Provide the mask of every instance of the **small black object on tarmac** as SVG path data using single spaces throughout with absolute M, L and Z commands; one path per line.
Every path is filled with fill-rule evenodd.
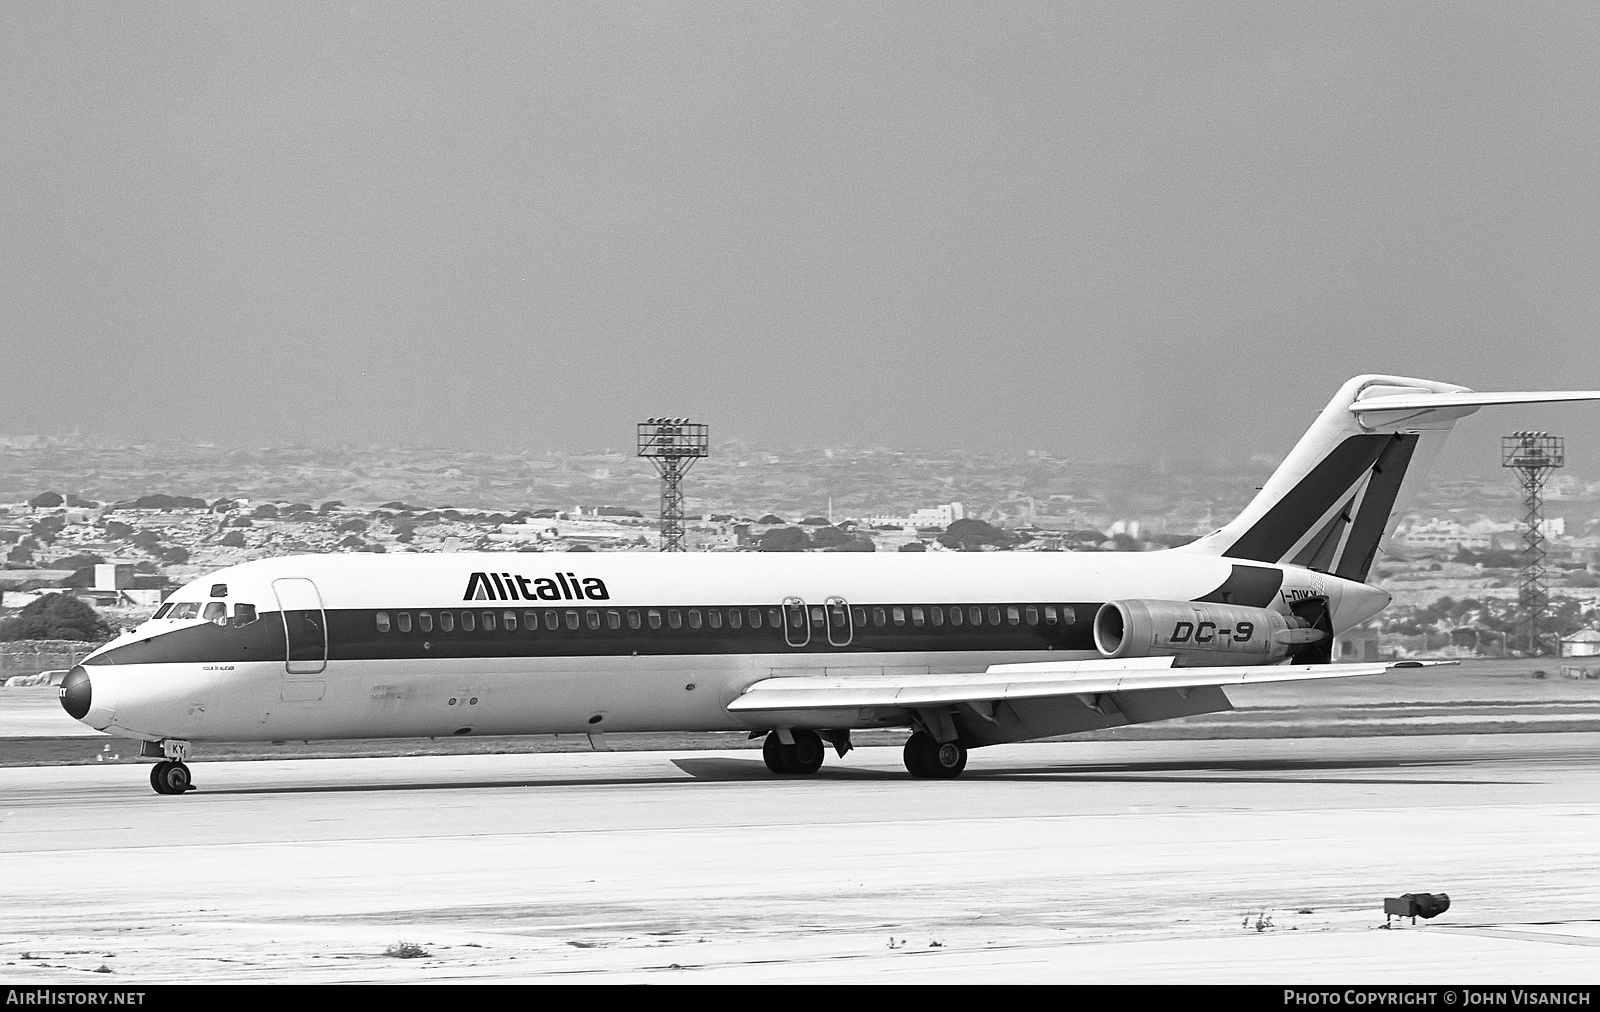
M 1385 898 L 1384 905 L 1387 927 L 1392 917 L 1411 917 L 1413 925 L 1419 916 L 1425 919 L 1430 919 L 1449 910 L 1450 900 L 1447 894 L 1408 893 L 1397 897 Z

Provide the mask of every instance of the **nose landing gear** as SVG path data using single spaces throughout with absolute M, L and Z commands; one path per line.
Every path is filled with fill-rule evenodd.
M 141 743 L 140 754 L 142 758 L 155 758 L 160 760 L 152 770 L 150 778 L 152 787 L 160 795 L 180 795 L 195 789 L 189 768 L 184 763 L 189 754 L 189 741 L 176 739 L 162 739 L 158 741 L 146 741 Z
M 169 795 L 179 795 L 195 789 L 189 768 L 183 762 L 173 761 L 161 761 L 152 769 L 150 779 L 152 787 L 158 794 Z

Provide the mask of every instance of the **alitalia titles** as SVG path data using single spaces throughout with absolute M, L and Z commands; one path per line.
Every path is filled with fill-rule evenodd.
M 556 573 L 552 576 L 531 577 L 505 572 L 474 572 L 469 575 L 463 599 L 468 601 L 479 600 L 514 601 L 609 600 L 610 595 L 602 579 L 596 577 L 580 578 L 574 573 Z

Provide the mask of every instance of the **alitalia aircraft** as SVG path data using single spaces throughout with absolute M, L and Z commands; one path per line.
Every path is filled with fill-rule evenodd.
M 805 775 L 820 769 L 828 745 L 844 756 L 856 728 L 909 727 L 903 762 L 914 777 L 959 776 L 972 748 L 1229 709 L 1226 685 L 1377 674 L 1408 662 L 1331 663 L 1333 637 L 1382 611 L 1390 596 L 1365 580 L 1411 486 L 1424 475 L 1455 421 L 1483 406 L 1600 399 L 1600 391 L 1481 393 L 1435 381 L 1368 375 L 1347 381 L 1238 519 L 1182 548 L 1146 553 L 625 554 L 334 554 L 272 558 L 226 568 L 177 590 L 149 621 L 95 651 L 69 673 L 60 690 L 65 711 L 94 729 L 141 741 L 156 792 L 179 795 L 194 788 L 186 761 L 195 742 L 587 733 L 599 748 L 607 732 L 737 730 L 765 736 L 764 759 L 775 774 Z

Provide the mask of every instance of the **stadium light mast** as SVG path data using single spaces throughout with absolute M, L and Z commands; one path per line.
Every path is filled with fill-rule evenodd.
M 1521 431 L 1502 437 L 1502 466 L 1516 471 L 1521 481 L 1524 494 L 1523 539 L 1526 558 L 1519 581 L 1519 605 L 1529 655 L 1541 656 L 1545 649 L 1542 626 L 1548 606 L 1548 592 L 1545 582 L 1546 539 L 1544 532 L 1542 491 L 1551 471 L 1564 466 L 1564 438 L 1541 431 Z
M 660 527 L 662 552 L 685 552 L 682 479 L 697 459 L 708 456 L 708 425 L 692 423 L 687 418 L 652 418 L 638 424 L 638 456 L 650 459 L 661 477 Z

